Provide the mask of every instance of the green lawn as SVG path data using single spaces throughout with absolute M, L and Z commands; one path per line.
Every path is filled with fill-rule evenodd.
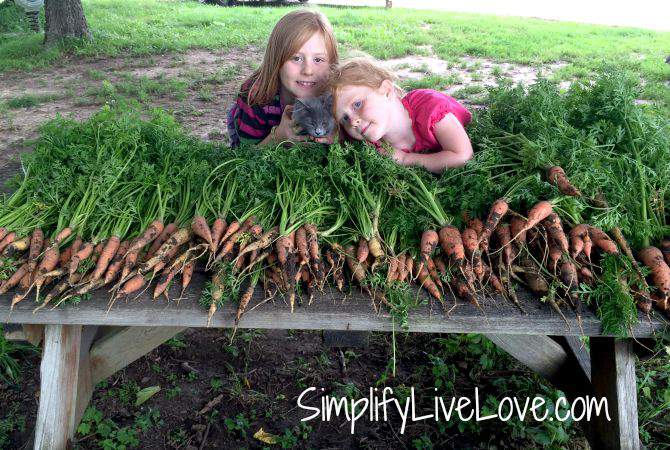
M 536 65 L 561 60 L 571 64 L 555 73 L 558 78 L 587 77 L 591 71 L 604 63 L 626 68 L 641 74 L 645 80 L 644 98 L 658 100 L 664 108 L 670 109 L 670 68 L 663 62 L 670 49 L 670 34 L 630 28 L 620 28 L 507 17 L 398 9 L 387 10 L 380 8 L 322 8 L 334 25 L 339 42 L 346 48 L 362 50 L 378 58 L 385 59 L 414 54 L 427 54 L 431 48 L 435 55 L 446 60 L 456 60 L 463 55 L 490 58 L 495 60 Z M 14 7 L 0 8 L 0 72 L 9 69 L 27 69 L 59 62 L 63 52 L 84 56 L 142 55 L 167 52 L 181 52 L 189 48 L 228 49 L 252 45 L 262 46 L 275 22 L 290 7 L 245 7 L 225 8 L 200 4 L 194 1 L 122 0 L 84 0 L 83 4 L 95 39 L 90 43 L 72 42 L 65 48 L 45 50 L 41 44 L 42 36 L 23 32 L 28 28 Z

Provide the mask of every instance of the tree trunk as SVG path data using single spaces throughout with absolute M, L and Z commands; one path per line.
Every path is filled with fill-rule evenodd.
M 45 0 L 45 38 L 44 43 L 48 45 L 54 44 L 65 38 L 80 38 L 91 39 L 91 34 L 89 30 L 82 6 L 81 0 Z

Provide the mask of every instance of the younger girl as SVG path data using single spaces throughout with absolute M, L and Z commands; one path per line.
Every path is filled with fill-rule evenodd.
M 421 166 L 434 173 L 442 173 L 446 168 L 463 166 L 473 155 L 472 146 L 464 128 L 471 120 L 471 113 L 453 98 L 434 90 L 426 89 L 417 89 L 406 94 L 394 84 L 392 74 L 366 59 L 353 59 L 334 70 L 329 83 L 334 95 L 335 118 L 352 138 L 371 142 L 378 146 L 383 142 L 393 148 L 392 158 L 401 165 Z
M 235 103 L 229 111 L 227 124 L 232 147 L 243 143 L 251 143 L 265 145 L 276 144 L 286 140 L 297 141 L 304 140 L 308 137 L 297 135 L 291 115 L 293 104 L 296 98 L 306 98 L 318 96 L 324 89 L 332 65 L 338 62 L 336 43 L 330 23 L 324 15 L 316 11 L 307 9 L 297 9 L 283 16 L 275 26 L 270 36 L 261 66 L 243 83 Z M 332 137 L 316 139 L 320 142 L 332 142 Z

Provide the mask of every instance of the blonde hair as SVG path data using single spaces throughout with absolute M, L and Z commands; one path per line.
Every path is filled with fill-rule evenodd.
M 331 72 L 328 84 L 334 98 L 337 98 L 338 91 L 345 86 L 365 86 L 374 89 L 379 89 L 385 80 L 391 81 L 397 95 L 401 97 L 405 94 L 404 90 L 396 84 L 397 77 L 389 71 L 383 68 L 370 58 L 360 57 L 349 59 L 341 65 L 335 67 Z
M 280 89 L 279 73 L 281 68 L 315 33 L 319 33 L 323 36 L 330 64 L 338 64 L 337 44 L 333 32 L 332 26 L 326 17 L 318 11 L 307 9 L 297 9 L 286 14 L 276 24 L 270 36 L 261 66 L 250 77 L 252 81 L 248 94 L 249 105 L 261 105 L 270 103 Z

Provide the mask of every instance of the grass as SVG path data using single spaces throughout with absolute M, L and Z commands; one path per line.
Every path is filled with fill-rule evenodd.
M 7 108 L 11 109 L 26 108 L 36 106 L 40 104 L 47 103 L 62 97 L 62 95 L 54 94 L 28 94 L 15 97 L 10 99 L 4 102 Z
M 410 79 L 404 80 L 401 84 L 404 89 L 409 90 L 427 88 L 442 90 L 454 85 L 460 84 L 463 82 L 457 74 L 454 74 L 447 77 L 439 75 L 429 75 L 419 79 Z
M 555 75 L 566 79 L 578 74 L 587 75 L 604 61 L 635 71 L 646 79 L 644 98 L 662 101 L 666 108 L 670 108 L 670 90 L 664 84 L 670 76 L 664 60 L 670 44 L 670 34 L 632 28 L 599 26 L 521 18 L 400 9 L 360 8 L 353 9 L 321 7 L 333 24 L 339 43 L 385 60 L 425 52 L 430 47 L 436 56 L 449 61 L 464 54 L 501 61 L 537 65 L 560 61 L 570 64 Z M 44 49 L 41 43 L 42 36 L 30 33 L 14 7 L 0 8 L 0 71 L 15 69 L 27 70 L 60 62 L 64 55 L 92 56 L 147 55 L 169 52 L 182 52 L 190 48 L 205 48 L 213 50 L 229 50 L 263 45 L 274 23 L 291 7 L 248 7 L 222 8 L 191 1 L 127 0 L 84 0 L 83 4 L 94 39 L 90 42 L 71 42 L 58 48 Z

